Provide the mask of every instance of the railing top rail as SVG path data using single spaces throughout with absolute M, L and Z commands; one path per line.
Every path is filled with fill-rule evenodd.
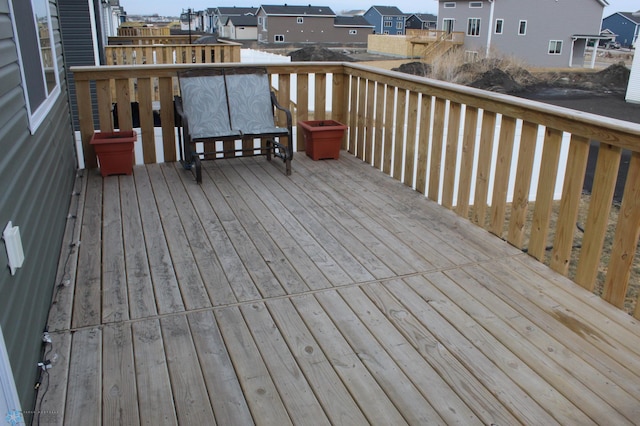
M 452 101 L 544 125 L 596 140 L 636 152 L 640 152 L 640 124 L 625 121 L 535 101 L 442 81 L 353 63 L 343 63 L 346 72 L 356 76 L 370 78 L 374 75 L 382 81 L 397 87 L 431 95 Z

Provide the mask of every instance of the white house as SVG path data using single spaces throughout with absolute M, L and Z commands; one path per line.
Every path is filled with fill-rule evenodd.
M 633 60 L 631 71 L 629 78 L 628 86 L 625 98 L 627 102 L 636 103 L 640 103 L 640 55 L 636 53 Z M 634 16 L 640 16 L 640 10 L 636 12 L 635 11 Z

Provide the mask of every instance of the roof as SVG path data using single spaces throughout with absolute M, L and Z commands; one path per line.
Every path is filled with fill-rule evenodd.
M 320 16 L 335 17 L 336 15 L 330 7 L 326 6 L 314 6 L 310 5 L 306 6 L 294 5 L 286 5 L 263 5 L 260 7 L 267 15 L 288 16 Z
M 631 21 L 637 25 L 640 25 L 640 16 L 633 12 L 618 12 L 616 13 L 622 16 Z
M 383 16 L 403 16 L 405 15 L 398 7 L 394 6 L 373 6 L 370 8 L 374 9 Z
M 334 20 L 334 26 L 357 27 L 361 27 L 376 28 L 372 25 L 362 16 L 337 16 Z
M 257 27 L 257 16 L 244 15 L 242 16 L 229 16 L 228 19 L 234 26 Z
M 218 14 L 222 15 L 235 16 L 247 15 L 251 14 L 255 15 L 259 8 L 257 7 L 238 7 L 232 6 L 234 7 L 219 7 L 215 8 Z
M 409 14 L 408 17 L 413 16 L 415 16 L 420 20 L 424 22 L 436 22 L 437 20 L 437 16 L 432 14 L 416 13 L 412 14 Z

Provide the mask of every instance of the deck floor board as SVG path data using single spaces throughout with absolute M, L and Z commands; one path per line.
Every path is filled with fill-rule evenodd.
M 50 372 L 47 392 L 37 409 L 54 413 L 57 424 L 344 424 L 634 424 L 640 416 L 640 323 L 513 247 L 345 152 L 339 160 L 313 161 L 298 153 L 292 177 L 283 176 L 282 164 L 257 158 L 204 162 L 202 186 L 177 163 L 135 166 L 133 176 L 101 178 L 94 169 L 77 180 L 80 191 L 77 221 L 68 223 L 49 322 L 58 362 Z M 80 237 L 81 246 L 69 246 Z

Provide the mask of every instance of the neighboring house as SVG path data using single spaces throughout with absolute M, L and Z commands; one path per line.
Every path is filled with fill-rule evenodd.
M 350 19 L 336 16 L 332 9 L 326 6 L 262 5 L 257 12 L 258 42 L 263 44 L 284 43 L 324 43 L 341 44 L 358 43 L 363 44 L 367 42 L 364 34 L 370 34 L 373 30 L 372 26 L 357 17 Z
M 422 29 L 435 30 L 437 27 L 437 16 L 430 14 L 423 14 L 417 13 L 408 15 L 405 22 L 405 29 Z
M 633 60 L 631 70 L 629 77 L 628 85 L 625 99 L 628 102 L 640 104 L 640 54 L 635 54 Z
M 394 6 L 371 6 L 364 15 L 365 19 L 374 26 L 375 32 L 376 34 L 405 35 L 405 14 L 396 7 Z
M 257 17 L 252 15 L 250 16 L 229 16 L 227 20 L 227 24 L 225 27 L 225 34 L 228 34 L 228 38 L 235 40 L 257 40 Z
M 631 47 L 636 46 L 636 43 L 640 34 L 640 16 L 637 15 L 631 12 L 618 12 L 606 17 L 602 21 L 602 30 L 608 30 L 617 35 L 616 40 L 623 47 Z
M 334 20 L 334 26 L 337 37 L 349 43 L 361 43 L 366 44 L 368 40 L 368 36 L 374 33 L 374 26 L 369 23 L 363 16 L 337 16 Z
M 65 60 L 61 39 L 57 0 L 0 0 L 0 43 L 2 50 L 0 62 L 0 150 L 2 157 L 0 164 L 0 228 L 5 229 L 9 222 L 18 227 L 24 255 L 23 267 L 10 271 L 5 239 L 0 244 L 0 338 L 0 409 L 0 418 L 5 420 L 9 410 L 34 410 L 35 385 L 41 373 L 36 364 L 42 361 L 43 336 L 53 292 L 60 283 L 55 280 L 76 172 L 74 133 L 72 129 Z M 25 423 L 30 424 L 30 418 L 25 418 Z
M 465 36 L 463 49 L 470 55 L 483 55 L 494 52 L 519 58 L 534 66 L 553 67 L 584 66 L 585 49 L 588 42 L 601 39 L 600 26 L 603 9 L 608 3 L 604 0 L 515 0 L 451 1 L 439 0 L 439 28 L 445 31 L 463 31 Z
M 222 27 L 228 24 L 228 17 L 236 16 L 256 16 L 257 14 L 258 8 L 254 7 L 217 7 L 212 9 L 213 17 L 213 32 L 218 32 L 220 36 L 225 37 L 229 37 L 222 34 Z

